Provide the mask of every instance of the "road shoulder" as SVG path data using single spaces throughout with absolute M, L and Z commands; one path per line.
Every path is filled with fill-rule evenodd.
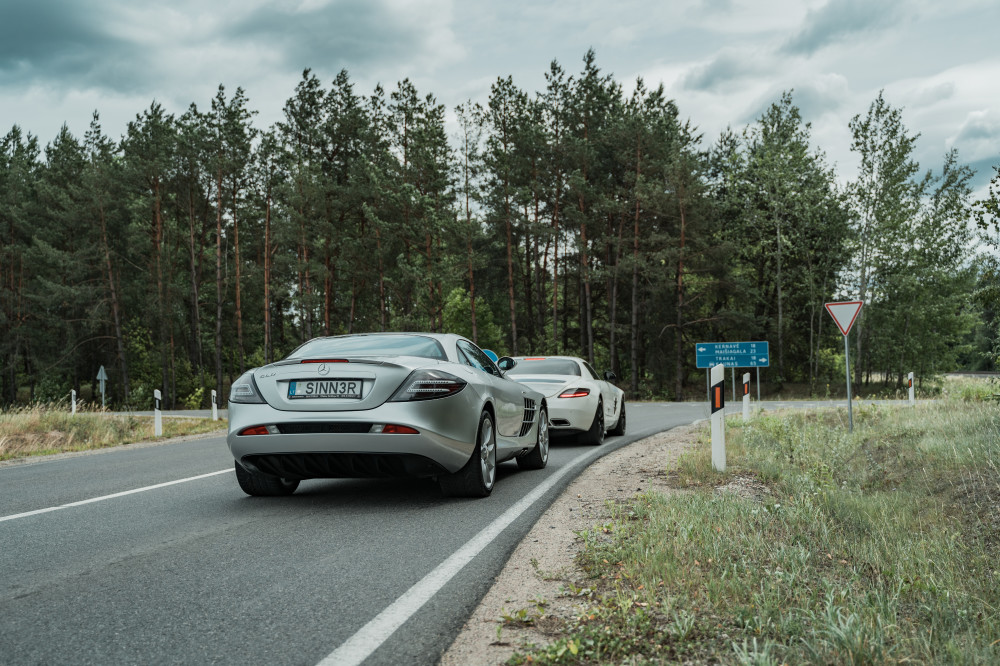
M 459 635 L 441 658 L 440 666 L 459 666 L 473 664 L 485 666 L 504 664 L 519 646 L 531 643 L 544 644 L 559 636 L 546 630 L 579 612 L 575 598 L 565 591 L 571 584 L 582 584 L 586 575 L 576 566 L 575 559 L 581 547 L 576 533 L 604 521 L 607 502 L 624 501 L 639 493 L 650 491 L 666 494 L 678 492 L 667 484 L 666 475 L 681 454 L 694 446 L 700 425 L 679 427 L 633 443 L 598 460 L 579 476 L 539 519 L 526 537 L 517 547 L 491 588 L 467 621 Z M 543 609 L 543 617 L 530 623 L 502 623 L 503 616 L 514 617 L 524 609 L 526 617 L 537 617 Z

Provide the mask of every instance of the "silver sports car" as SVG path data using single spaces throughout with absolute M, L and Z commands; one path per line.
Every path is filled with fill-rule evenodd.
M 283 360 L 247 372 L 231 385 L 227 443 L 234 457 L 237 480 L 247 495 L 290 495 L 304 478 L 435 477 L 445 494 L 484 497 L 492 492 L 498 463 L 514 458 L 523 469 L 542 469 L 550 455 L 546 396 L 523 384 L 508 379 L 481 349 L 465 338 L 449 334 L 409 333 L 379 333 L 316 338 L 302 345 Z

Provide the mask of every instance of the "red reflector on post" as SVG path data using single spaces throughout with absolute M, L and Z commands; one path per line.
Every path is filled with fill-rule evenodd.
M 419 434 L 419 431 L 411 427 L 391 424 L 386 424 L 381 431 L 384 434 Z
M 269 434 L 268 428 L 265 426 L 255 426 L 246 428 L 239 432 L 239 435 L 265 435 Z

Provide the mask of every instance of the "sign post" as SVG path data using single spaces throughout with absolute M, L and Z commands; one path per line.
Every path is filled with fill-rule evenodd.
M 161 391 L 158 389 L 154 389 L 154 436 L 158 437 L 162 436 L 162 425 L 161 402 Z
M 909 403 L 911 406 L 915 406 L 915 390 L 913 382 L 914 375 L 912 371 L 908 375 L 908 393 Z
M 101 364 L 97 377 L 100 387 L 100 392 L 102 396 L 102 409 L 106 408 L 105 407 L 105 388 L 108 377 L 104 366 Z
M 743 394 L 742 398 L 743 404 L 743 412 L 742 410 L 743 421 L 748 421 L 750 418 L 750 397 L 749 393 L 750 377 L 750 373 L 743 373 Z
M 212 389 L 211 393 L 212 411 L 212 421 L 218 421 L 217 393 L 216 389 Z
M 825 304 L 826 309 L 834 319 L 842 333 L 844 338 L 848 410 L 849 414 L 849 432 L 853 432 L 853 418 L 851 388 L 851 380 L 849 354 L 849 333 L 863 305 L 863 301 L 851 301 L 847 302 L 834 302 Z
M 711 381 L 710 397 L 712 450 L 712 463 L 715 470 L 721 472 L 725 472 L 726 462 L 725 437 L 725 404 L 724 383 L 725 369 L 723 365 L 719 364 L 712 368 L 710 373 Z

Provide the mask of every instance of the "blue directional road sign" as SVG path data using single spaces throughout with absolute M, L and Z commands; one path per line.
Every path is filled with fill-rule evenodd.
M 769 349 L 768 342 L 725 342 L 721 343 L 697 343 L 696 348 L 696 368 L 709 368 L 719 364 L 729 368 L 769 367 Z

